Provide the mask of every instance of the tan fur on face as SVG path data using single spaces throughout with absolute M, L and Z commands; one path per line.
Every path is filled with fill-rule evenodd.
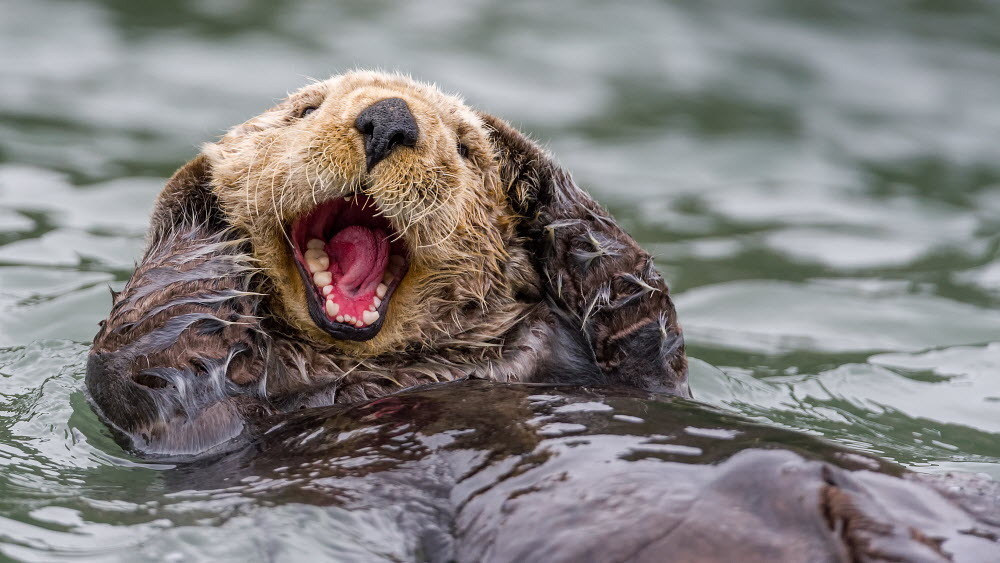
M 213 188 L 230 223 L 250 237 L 255 255 L 270 281 L 272 311 L 319 346 L 334 346 L 353 355 L 368 357 L 459 339 L 464 332 L 475 331 L 477 341 L 511 324 L 523 311 L 514 295 L 535 283 L 535 275 L 519 247 L 512 247 L 514 214 L 507 203 L 499 177 L 496 158 L 481 119 L 458 98 L 446 95 L 433 87 L 402 76 L 371 72 L 352 72 L 303 88 L 263 114 L 231 130 L 219 142 L 203 147 L 213 170 Z M 306 287 L 297 270 L 286 233 L 292 222 L 324 201 L 343 196 L 356 189 L 370 195 L 409 244 L 411 268 L 393 295 L 380 333 L 366 342 L 337 341 L 314 324 L 307 309 Z M 405 100 L 417 122 L 420 134 L 415 147 L 397 147 L 388 157 L 366 173 L 363 137 L 354 125 L 357 115 L 374 103 L 394 96 Z M 469 159 L 463 158 L 457 149 L 460 142 L 469 148 Z M 318 108 L 306 117 L 300 117 L 305 107 Z

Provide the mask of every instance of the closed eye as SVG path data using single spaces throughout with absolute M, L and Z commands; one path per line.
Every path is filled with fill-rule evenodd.
M 470 152 L 468 146 L 463 143 L 459 142 L 457 146 L 457 150 L 460 155 L 467 160 L 470 156 Z
M 302 118 L 306 117 L 317 110 L 319 108 L 316 106 L 307 106 L 299 110 L 297 117 Z

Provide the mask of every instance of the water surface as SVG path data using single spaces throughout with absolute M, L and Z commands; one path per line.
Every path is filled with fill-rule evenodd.
M 922 471 L 968 470 L 1000 477 L 1000 169 L 1000 7 L 978 0 L 801 3 L 794 0 L 635 2 L 514 2 L 410 3 L 231 0 L 157 2 L 14 0 L 5 2 L 0 20 L 0 474 L 0 557 L 39 561 L 75 557 L 122 561 L 141 553 L 178 560 L 223 558 L 266 559 L 258 537 L 286 538 L 299 555 L 365 553 L 365 546 L 391 543 L 386 526 L 304 505 L 267 506 L 249 497 L 223 491 L 170 492 L 163 486 L 169 465 L 144 463 L 119 449 L 87 407 L 81 391 L 87 345 L 110 304 L 108 286 L 120 288 L 141 251 L 148 210 L 164 178 L 224 128 L 252 116 L 300 84 L 357 66 L 401 70 L 464 95 L 472 105 L 505 117 L 541 141 L 652 251 L 675 292 L 692 359 L 691 383 L 697 399 L 764 422 L 819 435 Z

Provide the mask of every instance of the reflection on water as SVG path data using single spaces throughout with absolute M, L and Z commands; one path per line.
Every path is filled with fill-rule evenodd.
M 307 539 L 279 555 L 289 559 L 312 552 L 366 553 L 366 545 L 392 546 L 390 514 L 357 515 L 294 505 L 261 511 L 242 493 L 182 494 L 164 489 L 169 466 L 141 463 L 119 450 L 85 405 L 79 390 L 87 344 L 109 305 L 107 286 L 120 287 L 140 249 L 146 216 L 161 180 L 225 127 L 257 113 L 283 93 L 315 78 L 360 65 L 397 69 L 463 93 L 472 105 L 502 115 L 540 139 L 652 251 L 675 290 L 692 357 L 692 385 L 697 398 L 758 420 L 824 436 L 921 470 L 968 469 L 1000 477 L 1000 354 L 1000 171 L 995 156 L 1000 130 L 1000 9 L 979 0 L 802 3 L 791 0 L 613 3 L 525 2 L 403 3 L 224 0 L 151 3 L 39 0 L 6 4 L 0 23 L 0 353 L 0 555 L 43 560 L 53 553 L 128 559 L 138 543 L 156 537 L 157 555 L 183 560 L 234 556 L 224 541 L 238 536 L 249 542 L 243 557 L 255 558 L 254 529 Z M 573 428 L 553 426 L 550 433 L 572 435 Z

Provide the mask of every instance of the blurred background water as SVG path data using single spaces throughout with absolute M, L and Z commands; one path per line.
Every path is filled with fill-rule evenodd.
M 119 449 L 86 405 L 81 390 L 87 346 L 110 303 L 107 286 L 121 287 L 141 249 L 148 212 L 164 178 L 228 126 L 252 116 L 309 80 L 360 66 L 400 70 L 464 95 L 472 105 L 504 117 L 546 144 L 652 253 L 672 286 L 692 357 L 691 384 L 698 399 L 757 419 L 816 434 L 924 471 L 968 470 L 1000 477 L 1000 163 L 1000 5 L 984 0 L 825 0 L 693 0 L 628 2 L 348 2 L 244 0 L 102 1 L 0 0 L 0 438 L 0 559 L 128 559 L 146 554 L 181 560 L 222 557 L 262 558 L 255 534 L 295 534 L 295 553 L 348 553 L 380 540 L 372 522 L 342 537 L 329 531 L 350 528 L 350 516 L 287 506 L 262 511 L 241 494 L 166 493 L 159 478 L 167 466 L 143 463 Z

